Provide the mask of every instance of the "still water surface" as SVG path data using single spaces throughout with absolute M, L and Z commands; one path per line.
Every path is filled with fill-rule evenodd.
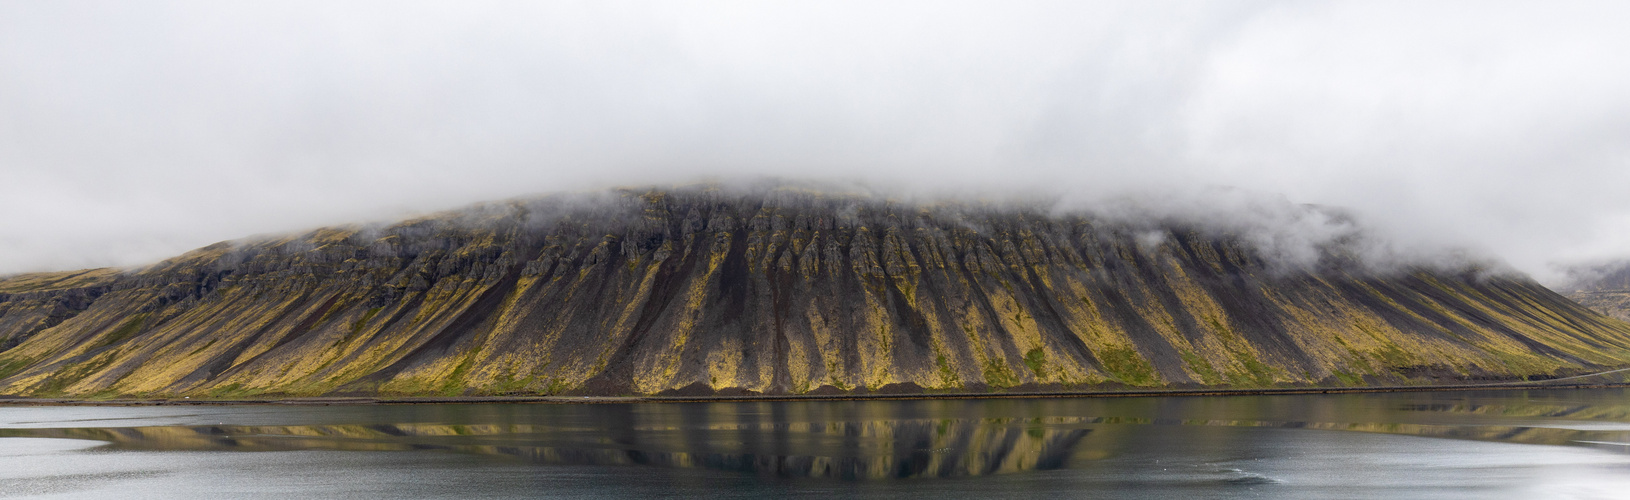
M 442 498 L 691 496 L 728 497 L 801 496 L 953 498 L 1025 497 L 1140 498 L 1630 498 L 1630 390 L 1580 390 L 1098 399 L 847 401 L 573 405 L 537 404 L 319 406 L 61 407 L 0 407 L 0 497 L 85 498 L 261 497 L 272 498 Z

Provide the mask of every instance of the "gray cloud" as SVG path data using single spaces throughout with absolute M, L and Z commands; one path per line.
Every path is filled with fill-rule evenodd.
M 388 217 L 537 192 L 753 176 L 844 179 L 939 192 L 1043 190 L 1089 201 L 1157 191 L 1203 207 L 1210 186 L 1232 186 L 1304 203 L 1349 207 L 1402 247 L 1468 246 L 1547 279 L 1556 277 L 1546 264 L 1630 254 L 1630 86 L 1630 34 L 1619 26 L 1630 8 L 1618 3 L 1358 2 L 763 3 L 311 2 L 240 3 L 0 2 L 0 251 L 0 272 L 143 263 L 226 238 Z

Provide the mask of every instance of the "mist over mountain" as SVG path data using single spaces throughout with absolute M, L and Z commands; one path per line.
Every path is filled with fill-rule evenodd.
M 1630 321 L 1630 261 L 1620 261 L 1600 262 L 1592 265 L 1580 265 L 1567 268 L 1566 273 L 1569 279 L 1566 283 L 1556 288 L 1561 293 L 1595 311 L 1621 320 Z
M 984 2 L 464 1 L 106 2 L 0 2 L 0 206 L 0 274 L 146 264 L 220 240 L 368 220 L 395 220 L 528 193 L 769 176 L 847 180 L 922 190 L 1041 190 L 1095 201 L 1134 192 L 1180 206 L 1214 185 L 1278 194 L 1293 202 L 1348 207 L 1405 254 L 1415 246 L 1462 246 L 1509 264 L 1550 285 L 1565 277 L 1548 266 L 1630 256 L 1629 134 L 1630 60 L 1613 49 L 1630 45 L 1630 4 L 1609 2 L 1161 1 Z
M 214 244 L 144 268 L 24 274 L 0 282 L 0 394 L 41 396 L 166 396 L 522 394 L 806 394 L 1166 387 L 1244 387 L 1455 383 L 1563 376 L 1630 365 L 1630 325 L 1582 307 L 1522 275 L 1464 254 L 1403 251 L 1338 210 L 1238 195 L 1234 209 L 1196 212 L 1064 199 L 924 199 L 792 181 L 580 192 L 496 202 L 394 223 L 343 226 Z

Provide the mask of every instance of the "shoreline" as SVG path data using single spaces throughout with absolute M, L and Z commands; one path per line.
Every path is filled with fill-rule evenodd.
M 1404 386 L 1338 387 L 1295 387 L 1239 389 L 1160 389 L 1112 391 L 1056 391 L 1034 392 L 865 394 L 693 396 L 481 396 L 361 397 L 333 396 L 245 399 L 111 399 L 39 398 L 0 396 L 0 407 L 11 406 L 220 406 L 243 405 L 404 405 L 427 404 L 606 404 L 834 401 L 899 400 L 1040 399 L 1091 398 L 1256 396 L 1278 395 L 1345 394 L 1537 389 L 1594 389 L 1630 387 L 1630 382 L 1550 384 L 1536 381 L 1509 383 Z

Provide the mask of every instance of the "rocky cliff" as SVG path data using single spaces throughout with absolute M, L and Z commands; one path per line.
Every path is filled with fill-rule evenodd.
M 0 395 L 199 396 L 362 394 L 766 394 L 890 391 L 972 391 L 1143 387 L 1411 384 L 1550 377 L 1630 365 L 1630 325 L 1598 314 L 1522 277 L 1437 267 L 1374 272 L 1328 244 L 1312 266 L 1279 266 L 1241 234 L 1174 221 L 1143 223 L 1034 209 L 951 203 L 919 204 L 784 189 L 739 193 L 712 187 L 557 196 L 499 203 L 388 225 L 327 228 L 296 236 L 216 244 L 143 269 L 23 275 L 0 281 Z
M 1568 297 L 1596 312 L 1625 321 L 1630 321 L 1630 262 L 1616 261 L 1596 266 L 1581 266 L 1570 270 L 1571 282 L 1559 289 Z

